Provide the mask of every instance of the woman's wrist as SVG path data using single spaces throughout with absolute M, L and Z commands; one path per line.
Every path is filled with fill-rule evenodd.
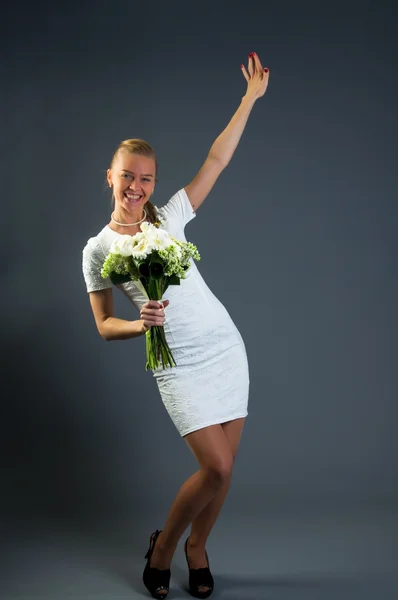
M 242 98 L 242 103 L 250 109 L 252 108 L 258 98 L 255 94 L 251 92 L 247 92 Z

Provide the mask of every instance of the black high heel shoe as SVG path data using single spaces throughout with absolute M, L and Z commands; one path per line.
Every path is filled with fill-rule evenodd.
M 197 598 L 204 599 L 209 597 L 213 591 L 214 587 L 214 580 L 210 571 L 209 558 L 206 550 L 206 558 L 208 563 L 208 567 L 204 568 L 194 569 L 189 568 L 189 561 L 187 551 L 187 545 L 189 537 L 185 541 L 184 549 L 189 571 L 189 587 L 191 595 Z M 206 587 L 210 589 L 204 591 L 200 591 L 200 587 Z
M 152 568 L 150 565 L 150 560 L 157 540 L 162 530 L 156 530 L 151 536 L 149 549 L 144 558 L 148 560 L 143 573 L 143 580 L 144 584 L 155 600 L 163 600 L 167 597 L 169 590 L 169 586 L 171 573 L 170 569 L 162 569 Z M 166 590 L 166 593 L 159 593 L 163 590 Z

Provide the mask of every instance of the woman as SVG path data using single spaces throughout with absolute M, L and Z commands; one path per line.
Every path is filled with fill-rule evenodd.
M 238 109 L 225 129 L 214 142 L 202 167 L 192 181 L 178 192 L 160 210 L 150 202 L 156 184 L 157 162 L 153 149 L 143 140 L 125 140 L 117 149 L 107 173 L 108 185 L 113 188 L 114 208 L 110 221 L 97 236 L 89 239 L 83 251 L 83 271 L 98 332 L 105 340 L 120 340 L 141 336 L 154 325 L 164 326 L 167 339 L 177 365 L 172 368 L 153 370 L 163 402 L 176 427 L 198 461 L 199 469 L 184 483 L 171 507 L 164 529 L 155 531 L 151 536 L 143 578 L 144 583 L 154 598 L 164 599 L 169 591 L 170 565 L 179 540 L 190 523 L 191 530 L 184 547 L 189 573 L 190 593 L 199 598 L 207 598 L 212 592 L 214 584 L 205 547 L 209 535 L 224 502 L 230 484 L 232 469 L 247 412 L 249 383 L 247 357 L 243 340 L 225 308 L 210 291 L 193 262 L 180 286 L 170 286 L 167 291 L 168 299 L 162 302 L 148 301 L 133 282 L 117 285 L 139 310 L 141 318 L 132 322 L 114 317 L 111 280 L 101 278 L 100 271 L 113 239 L 121 234 L 135 235 L 143 221 L 156 222 L 160 216 L 165 228 L 177 238 L 186 241 L 184 229 L 208 195 L 220 174 L 228 164 L 237 146 L 255 101 L 264 95 L 268 85 L 269 73 L 255 53 L 249 53 L 248 68 L 240 65 L 247 84 L 247 90 Z

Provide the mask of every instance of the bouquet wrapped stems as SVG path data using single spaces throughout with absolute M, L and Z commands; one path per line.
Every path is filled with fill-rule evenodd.
M 158 368 L 160 361 L 163 368 L 172 367 L 176 366 L 174 358 L 165 337 L 165 331 L 163 326 L 154 326 L 146 331 L 146 370 Z M 159 278 L 151 278 L 145 283 L 141 280 L 146 290 L 149 300 L 161 301 L 165 282 L 163 281 L 163 277 Z
M 154 326 L 146 331 L 146 356 L 147 360 L 146 365 L 146 370 L 151 369 L 156 369 L 161 361 L 161 363 L 163 368 L 176 366 L 173 356 L 166 340 L 164 328 L 163 326 Z

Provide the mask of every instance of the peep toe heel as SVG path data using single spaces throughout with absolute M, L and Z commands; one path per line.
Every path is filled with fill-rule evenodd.
M 171 573 L 170 569 L 158 569 L 150 566 L 150 562 L 155 546 L 157 540 L 162 530 L 156 530 L 151 536 L 149 549 L 145 556 L 147 562 L 143 574 L 143 581 L 145 586 L 151 594 L 156 600 L 163 600 L 168 596 Z M 162 591 L 166 591 L 166 593 L 161 593 Z
M 210 566 L 207 551 L 206 551 L 206 558 L 208 563 L 208 567 L 196 569 L 190 568 L 187 551 L 188 537 L 185 542 L 184 549 L 189 571 L 189 588 L 191 595 L 197 598 L 204 599 L 208 598 L 214 590 L 214 580 L 210 570 Z M 200 587 L 206 587 L 210 589 L 204 591 L 200 591 Z

